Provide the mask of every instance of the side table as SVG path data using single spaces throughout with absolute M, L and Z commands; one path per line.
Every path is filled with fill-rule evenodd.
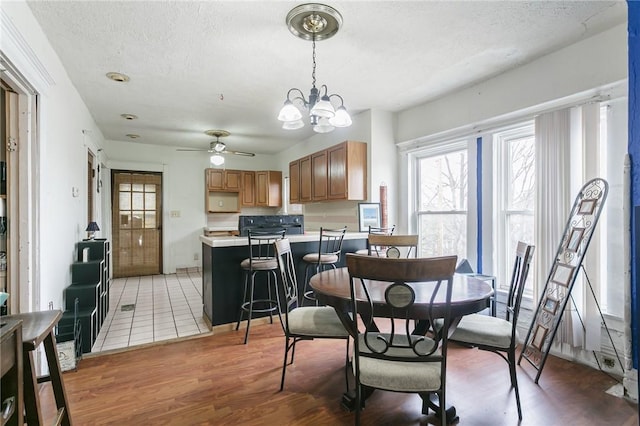
M 51 381 L 58 411 L 54 425 L 72 425 L 56 347 L 54 328 L 62 316 L 62 310 L 49 310 L 4 316 L 2 320 L 22 320 L 22 347 L 25 418 L 25 423 L 30 426 L 38 426 L 44 424 L 39 398 L 38 383 Z M 34 356 L 34 351 L 43 342 L 50 376 L 36 377 L 36 366 Z
M 0 425 L 17 426 L 23 426 L 23 367 L 22 344 L 22 322 L 19 320 L 7 320 L 6 317 L 0 317 L 0 386 L 1 404 Z

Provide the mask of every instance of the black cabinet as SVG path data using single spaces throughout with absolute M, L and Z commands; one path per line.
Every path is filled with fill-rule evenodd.
M 95 341 L 109 309 L 110 269 L 110 241 L 97 239 L 78 242 L 76 246 L 77 255 L 76 260 L 71 266 L 71 283 L 64 291 L 64 305 L 65 311 L 59 324 L 58 341 L 72 340 L 75 321 L 79 321 L 81 329 L 81 347 L 83 353 L 91 352 L 92 345 Z M 78 299 L 78 311 L 74 311 L 75 299 Z

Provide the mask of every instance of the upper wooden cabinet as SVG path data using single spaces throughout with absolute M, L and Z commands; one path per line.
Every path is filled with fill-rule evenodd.
M 363 142 L 346 141 L 337 145 L 291 162 L 289 166 L 289 181 L 290 187 L 289 202 L 296 203 L 314 202 L 328 200 L 367 200 L 367 144 Z
M 255 192 L 256 173 L 253 171 L 241 171 L 242 190 L 241 193 L 241 206 L 245 207 L 252 206 L 256 206 L 256 190 Z
M 327 150 L 317 152 L 311 155 L 311 161 L 312 175 L 311 179 L 312 185 L 312 197 L 313 201 L 322 201 L 327 199 L 328 177 L 328 171 Z
M 280 207 L 282 199 L 281 195 L 282 185 L 281 187 L 282 177 L 282 172 L 278 171 L 255 171 L 256 181 L 256 206 L 271 207 Z
M 282 171 L 258 171 L 234 170 L 206 169 L 205 173 L 206 181 L 206 208 L 208 212 L 239 212 L 242 207 L 252 207 L 256 206 L 267 207 L 280 207 L 282 203 L 281 189 Z
M 296 204 L 300 202 L 300 160 L 295 160 L 289 164 L 289 202 Z
M 307 156 L 300 159 L 299 190 L 300 191 L 299 202 L 303 203 L 312 201 L 312 171 L 311 156 Z
M 241 175 L 241 171 L 237 170 L 206 169 L 206 175 L 207 189 L 211 191 L 219 191 L 240 192 L 242 182 Z
M 333 200 L 365 200 L 367 196 L 367 143 L 348 141 L 327 149 L 328 165 L 328 199 Z

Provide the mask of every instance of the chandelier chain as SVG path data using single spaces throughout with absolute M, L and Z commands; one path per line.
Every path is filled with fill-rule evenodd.
M 316 83 L 316 51 L 315 47 L 316 45 L 315 38 L 315 34 L 313 34 L 312 43 L 312 52 L 313 50 L 312 59 L 313 64 L 312 73 L 312 87 L 314 87 L 315 89 Z

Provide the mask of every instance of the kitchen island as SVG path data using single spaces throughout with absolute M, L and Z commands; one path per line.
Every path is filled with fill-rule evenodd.
M 213 327 L 225 324 L 235 324 L 238 318 L 242 295 L 244 278 L 240 264 L 249 255 L 247 237 L 237 237 L 233 236 L 215 237 L 201 236 L 202 248 L 202 275 L 203 297 L 203 312 L 205 320 Z M 304 284 L 305 263 L 300 259 L 307 253 L 318 252 L 319 232 L 311 232 L 299 235 L 288 235 L 297 269 L 298 290 L 302 292 Z M 366 248 L 368 233 L 351 233 L 347 232 L 344 237 L 342 249 L 343 254 L 337 266 L 345 266 L 345 253 L 352 252 Z M 266 286 L 256 285 L 256 291 L 266 290 Z

